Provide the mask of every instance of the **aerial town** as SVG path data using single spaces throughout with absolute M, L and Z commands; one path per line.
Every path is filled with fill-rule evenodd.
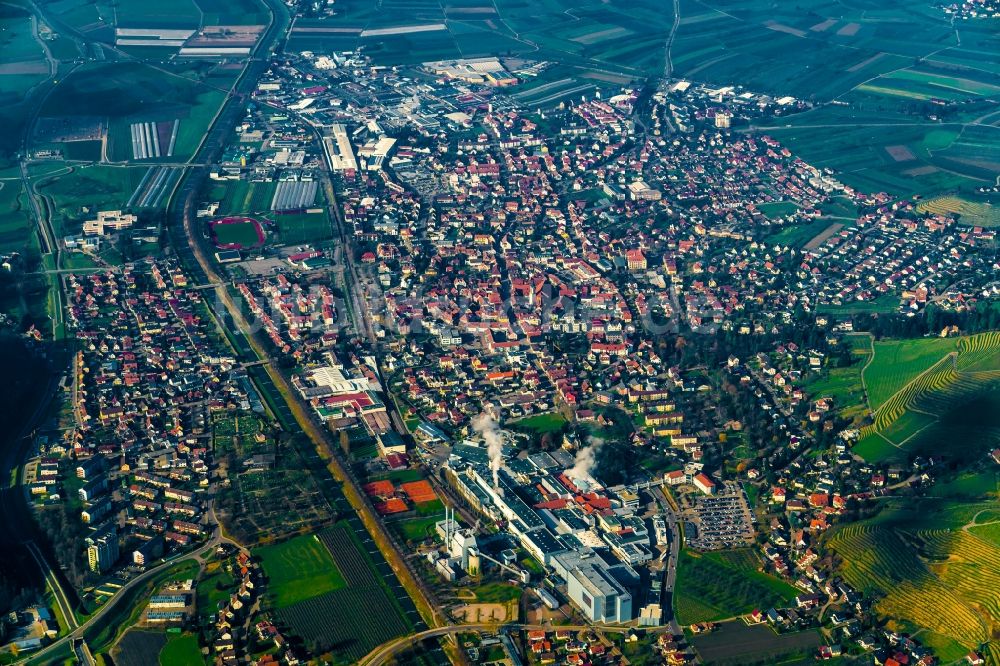
M 48 320 L 19 333 L 19 362 L 49 383 L 43 404 L 27 407 L 3 456 L 2 512 L 15 573 L 39 569 L 42 583 L 23 584 L 0 568 L 0 664 L 531 664 L 1000 664 L 1000 546 L 995 529 L 1000 468 L 1000 262 L 996 224 L 976 222 L 944 205 L 951 199 L 861 187 L 844 168 L 807 158 L 782 131 L 802 116 L 848 105 L 789 90 L 765 92 L 749 84 L 674 74 L 668 38 L 665 75 L 619 80 L 610 74 L 562 95 L 533 83 L 566 65 L 543 56 L 498 54 L 384 64 L 375 48 L 276 48 L 283 35 L 342 35 L 325 23 L 342 10 L 332 3 L 267 3 L 269 25 L 213 25 L 209 30 L 117 27 L 113 52 L 171 51 L 165 60 L 219 58 L 236 78 L 189 160 L 180 159 L 192 120 L 135 113 L 119 129 L 131 161 L 152 164 L 118 205 L 80 205 L 73 223 L 51 223 L 60 206 L 45 184 L 88 167 L 51 146 L 26 158 L 51 168 L 23 197 L 50 218 L 41 235 L 49 262 L 30 269 L 17 251 L 2 256 L 21 303 L 30 278 L 52 279 Z M 995 113 L 942 94 L 909 111 L 923 124 L 966 112 L 987 126 Z M 998 7 L 980 1 L 927 7 L 953 24 L 994 20 Z M 416 38 L 445 28 L 432 24 L 360 29 L 359 36 Z M 892 165 L 934 156 L 900 143 L 880 157 Z M 463 4 L 457 16 L 495 13 Z

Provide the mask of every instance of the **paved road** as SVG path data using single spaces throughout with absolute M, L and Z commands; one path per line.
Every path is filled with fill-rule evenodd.
M 72 630 L 78 627 L 72 604 L 69 601 L 55 573 L 37 546 L 33 541 L 26 541 L 24 545 L 32 555 L 37 563 L 42 572 L 47 584 L 52 590 L 57 603 L 64 617 L 69 629 Z
M 73 649 L 79 662 L 84 666 L 96 666 L 96 661 L 93 656 L 88 645 L 84 639 L 75 639 L 73 642 Z
M 680 0 L 673 0 L 673 8 L 674 18 L 672 26 L 665 45 L 664 80 L 668 81 L 671 79 L 673 71 L 672 52 L 672 48 L 676 33 L 680 23 Z
M 70 641 L 82 638 L 86 631 L 102 620 L 104 616 L 117 607 L 127 592 L 135 587 L 144 583 L 168 567 L 186 559 L 198 559 L 202 555 L 209 554 L 221 543 L 229 540 L 221 536 L 216 529 L 216 535 L 199 550 L 178 554 L 167 559 L 137 576 L 122 586 L 118 592 L 87 620 L 65 636 L 58 639 L 43 649 L 25 656 L 23 660 L 29 663 L 40 663 L 45 662 L 43 658 L 53 653 Z
M 666 575 L 664 579 L 664 586 L 663 593 L 669 603 L 663 609 L 664 614 L 669 620 L 668 626 L 674 634 L 681 634 L 682 630 L 674 615 L 673 608 L 673 594 L 676 583 L 678 559 L 682 540 L 682 524 L 662 486 L 658 486 L 650 491 L 654 498 L 660 506 L 666 519 L 666 525 L 670 533 L 669 553 L 666 563 Z
M 480 631 L 519 630 L 517 631 L 534 630 L 556 631 L 557 630 L 602 632 L 607 633 L 627 633 L 632 627 L 617 625 L 573 625 L 559 626 L 535 624 L 483 624 L 466 624 L 432 628 L 425 631 L 398 638 L 377 648 L 359 661 L 359 666 L 380 666 L 397 654 L 406 650 L 426 639 L 469 632 Z M 649 629 L 654 633 L 668 631 L 666 627 Z

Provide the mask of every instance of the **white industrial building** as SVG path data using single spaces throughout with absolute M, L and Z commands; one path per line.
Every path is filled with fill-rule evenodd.
M 639 576 L 630 566 L 620 563 L 610 565 L 594 551 L 586 549 L 558 553 L 552 559 L 553 568 L 566 582 L 566 590 L 569 597 L 592 622 L 613 623 L 630 622 L 633 618 L 633 603 L 632 590 L 639 581 Z

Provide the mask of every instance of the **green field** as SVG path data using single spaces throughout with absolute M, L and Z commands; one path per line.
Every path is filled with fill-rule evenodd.
M 949 353 L 957 349 L 957 341 L 953 338 L 923 338 L 914 340 L 888 340 L 876 342 L 874 357 L 864 371 L 863 376 L 871 408 L 875 410 L 916 377 L 927 370 Z
M 25 247 L 37 247 L 33 227 L 33 223 L 30 217 L 30 205 L 23 187 L 20 182 L 16 181 L 3 181 L 0 187 L 0 252 L 24 251 Z
M 32 117 L 32 103 L 48 90 L 52 83 L 48 82 L 50 71 L 42 46 L 35 38 L 32 31 L 30 15 L 24 8 L 2 3 L 0 7 L 0 63 L 3 67 L 0 73 L 0 125 L 5 129 L 0 134 L 0 170 L 14 165 L 13 157 L 21 147 L 22 132 L 26 129 L 26 121 Z
M 799 207 L 796 203 L 787 201 L 778 201 L 760 204 L 756 208 L 767 217 L 772 219 L 791 215 L 798 211 Z
M 203 25 L 262 25 L 268 23 L 268 17 L 263 3 L 256 0 L 194 0 L 201 12 Z
M 217 244 L 221 246 L 236 244 L 245 249 L 256 247 L 260 244 L 256 225 L 251 222 L 235 222 L 226 224 L 217 224 L 213 226 L 213 233 L 216 239 Z
M 977 537 L 988 542 L 994 546 L 1000 548 L 1000 522 L 991 522 L 993 523 L 983 524 L 970 528 L 970 532 Z
M 79 233 L 83 221 L 93 214 L 84 211 L 85 207 L 91 211 L 123 209 L 145 173 L 147 167 L 116 167 L 99 165 L 73 167 L 53 177 L 42 175 L 33 178 L 38 192 L 44 196 L 51 207 L 53 225 L 59 237 L 73 233 Z
M 6 66 L 4 72 L 0 74 L 0 101 L 12 104 L 22 100 L 29 89 L 47 79 L 49 75 L 49 68 L 45 60 L 45 53 L 41 45 L 35 38 L 32 31 L 32 22 L 29 14 L 23 10 L 9 5 L 3 5 L 0 9 L 0 52 L 2 56 L 1 62 Z
M 519 599 L 524 592 L 521 588 L 509 585 L 498 583 L 488 583 L 477 587 L 470 588 L 475 595 L 478 602 L 483 603 L 505 603 Z
M 84 140 L 82 141 L 73 141 L 61 143 L 61 146 L 65 159 L 69 160 L 90 161 L 99 161 L 101 158 L 102 141 L 98 140 Z
M 117 26 L 122 27 L 144 27 L 155 26 L 169 28 L 196 28 L 200 26 L 201 12 L 193 0 L 173 0 L 169 2 L 150 2 L 146 0 L 118 0 L 117 15 Z
M 221 569 L 199 579 L 197 586 L 197 601 L 200 613 L 210 613 L 215 611 L 219 603 L 227 600 L 234 591 L 235 581 L 233 575 Z
M 947 454 L 964 457 L 973 456 L 997 445 L 1000 429 L 1000 331 L 960 338 L 926 338 L 918 340 L 877 342 L 875 358 L 864 372 L 870 402 L 878 405 L 873 414 L 872 423 L 863 428 L 854 452 L 871 461 L 899 457 L 904 454 Z
M 295 635 L 301 636 L 308 645 L 315 641 L 326 650 L 330 650 L 327 662 L 338 666 L 356 663 L 373 648 L 412 630 L 419 618 L 404 592 L 388 587 L 394 581 L 391 567 L 383 560 L 374 563 L 365 550 L 376 547 L 372 541 L 362 544 L 350 524 L 345 522 L 320 533 L 318 537 L 332 556 L 346 583 L 337 589 L 276 610 L 276 619 L 290 627 Z M 401 598 L 412 611 L 404 614 Z M 364 530 L 357 521 L 358 528 Z
M 773 606 L 783 607 L 799 593 L 796 589 L 775 577 L 757 570 L 759 564 L 754 554 L 748 548 L 734 551 L 699 553 L 686 550 L 682 551 L 678 566 L 677 583 L 674 594 L 674 603 L 679 622 L 683 624 L 719 620 L 745 614 L 757 609 L 767 609 Z
M 133 61 L 95 63 L 83 65 L 59 81 L 39 112 L 42 117 L 58 117 L 72 115 L 104 116 L 110 119 L 108 152 L 111 161 L 124 161 L 133 158 L 129 126 L 132 122 L 180 120 L 172 160 L 189 159 L 195 152 L 212 120 L 226 98 L 226 93 L 185 77 Z M 114 104 L 107 103 L 113 97 Z
M 949 499 L 953 498 L 976 499 L 986 497 L 999 497 L 998 473 L 992 469 L 982 472 L 964 472 L 950 479 L 935 484 L 934 491 L 935 496 Z
M 314 536 L 298 536 L 280 544 L 261 547 L 256 550 L 256 555 L 260 557 L 263 569 L 269 580 L 268 585 L 269 594 L 273 599 L 275 608 L 282 608 L 339 589 L 346 584 L 344 579 L 325 546 Z
M 422 541 L 426 538 L 435 536 L 435 524 L 444 518 L 440 515 L 426 517 L 405 519 L 386 522 L 390 529 L 400 536 L 403 541 L 416 542 Z
M 566 423 L 566 419 L 559 413 L 554 412 L 552 413 L 535 415 L 512 422 L 509 425 L 514 428 L 526 430 L 540 434 L 554 432 L 558 432 Z
M 180 634 L 170 638 L 159 654 L 159 666 L 189 666 L 203 663 L 203 659 L 199 645 L 197 636 L 193 634 Z
M 941 659 L 954 658 L 956 643 L 966 651 L 991 640 L 993 627 L 1000 619 L 1000 548 L 988 538 L 980 538 L 976 531 L 977 515 L 996 507 L 995 503 L 949 503 L 939 499 L 889 503 L 876 518 L 835 529 L 829 539 L 829 546 L 843 559 L 840 572 L 851 585 L 878 598 L 875 608 L 877 613 L 929 631 L 939 637 L 928 644 L 941 650 Z M 995 641 L 987 644 L 988 661 L 1000 658 L 1000 649 Z
M 821 219 L 807 222 L 798 222 L 784 225 L 777 232 L 766 237 L 766 242 L 770 245 L 788 245 L 796 248 L 800 248 L 805 245 L 816 236 L 830 226 L 831 221 Z M 764 204 L 758 208 L 763 208 Z
M 834 407 L 840 413 L 848 419 L 868 413 L 862 375 L 862 370 L 870 357 L 869 340 L 868 336 L 852 336 L 845 339 L 844 344 L 850 344 L 854 362 L 850 366 L 829 368 L 813 379 L 806 383 L 804 387 L 812 400 L 825 397 L 832 398 Z

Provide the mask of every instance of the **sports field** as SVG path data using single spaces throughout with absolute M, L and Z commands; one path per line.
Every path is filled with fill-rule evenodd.
M 226 215 L 251 215 L 268 212 L 276 185 L 274 182 L 254 182 L 243 180 L 234 180 L 215 183 L 210 191 L 209 198 L 220 203 L 219 214 Z
M 276 224 L 280 238 L 280 242 L 284 245 L 294 245 L 306 243 L 320 243 L 331 238 L 333 234 L 330 221 L 325 209 L 321 209 L 320 212 L 307 213 L 273 214 L 268 217 Z
M 221 248 L 229 248 L 244 249 L 257 247 L 263 244 L 263 232 L 258 222 L 249 218 L 226 218 L 212 223 L 212 232 L 216 245 Z
M 337 590 L 347 584 L 336 566 L 326 546 L 314 535 L 295 537 L 280 544 L 261 547 L 255 550 L 255 554 L 260 558 L 263 569 L 268 578 L 268 593 L 272 599 L 275 608 L 281 608 Z

